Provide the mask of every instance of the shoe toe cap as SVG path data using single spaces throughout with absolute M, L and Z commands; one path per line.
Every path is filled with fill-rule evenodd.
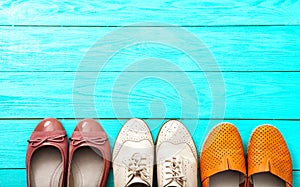
M 36 127 L 34 131 L 50 131 L 65 130 L 61 123 L 56 119 L 54 118 L 46 118 L 44 119 L 40 122 L 39 123 Z
M 93 119 L 84 119 L 79 122 L 74 130 L 74 131 L 87 132 L 91 132 L 104 131 L 104 130 L 98 122 Z

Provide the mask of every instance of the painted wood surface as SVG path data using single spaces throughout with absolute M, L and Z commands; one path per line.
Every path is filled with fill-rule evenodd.
M 77 122 L 74 118 L 93 117 L 99 119 L 108 134 L 112 146 L 122 125 L 128 118 L 137 117 L 144 118 L 149 125 L 155 138 L 161 125 L 169 118 L 182 118 L 191 133 L 199 151 L 203 140 L 212 125 L 224 120 L 236 124 L 241 134 L 245 150 L 251 132 L 255 127 L 264 123 L 273 124 L 281 131 L 287 142 L 293 159 L 294 179 L 294 187 L 300 186 L 300 153 L 298 147 L 300 114 L 299 110 L 300 96 L 300 36 L 300 1 L 290 0 L 247 1 L 239 2 L 231 0 L 220 1 L 216 0 L 196 2 L 191 0 L 152 1 L 148 3 L 139 1 L 65 1 L 25 0 L 15 1 L 0 1 L 0 132 L 0 186 L 26 186 L 25 167 L 26 142 L 38 121 L 45 117 L 55 117 L 61 120 L 70 136 Z M 151 30 L 175 30 L 180 27 L 160 27 L 165 23 L 180 26 L 200 39 L 210 51 L 218 63 L 218 69 L 208 63 L 201 70 L 187 54 L 169 46 L 147 42 L 130 46 L 116 52 L 103 69 L 79 73 L 81 79 L 80 84 L 73 86 L 78 68 L 86 53 L 95 42 L 114 31 L 141 21 L 140 27 L 129 27 L 133 34 L 124 33 L 120 36 L 132 41 L 136 32 L 142 33 Z M 212 113 L 213 108 L 219 108 L 221 112 L 224 105 L 225 115 Z M 144 58 L 151 64 L 146 66 L 138 65 Z M 112 169 L 107 187 L 113 186 Z M 123 40 L 107 43 L 113 45 L 120 45 Z M 103 60 L 95 56 L 89 56 L 97 62 Z M 221 74 L 223 77 L 225 92 L 219 78 Z M 91 105 L 90 98 L 94 98 L 95 109 Z M 175 68 L 170 68 L 168 63 L 159 63 L 163 61 L 171 63 Z M 95 85 L 95 92 L 86 92 Z M 196 108 L 200 110 L 200 116 L 195 115 Z M 100 72 L 98 79 L 91 78 Z M 213 107 L 214 102 L 218 103 Z
M 222 72 L 225 87 L 219 85 L 218 72 L 203 73 L 199 72 L 102 72 L 96 80 L 91 79 L 93 73 L 85 73 L 79 77 L 79 83 L 74 83 L 76 72 L 11 72 L 0 74 L 2 87 L 0 91 L 1 99 L 1 107 L 0 114 L 1 118 L 42 118 L 46 116 L 51 116 L 59 118 L 129 118 L 133 117 L 146 118 L 204 118 L 247 119 L 300 119 L 300 112 L 297 108 L 300 102 L 300 74 L 293 72 L 286 73 L 272 72 L 265 73 L 257 72 Z M 226 105 L 226 114 L 212 114 L 212 110 Z M 199 110 L 200 115 L 196 114 L 194 110 Z M 74 107 L 79 108 L 75 112 Z M 215 101 L 217 105 L 213 108 Z
M 212 54 L 216 60 L 221 71 L 300 71 L 300 27 L 290 26 L 286 27 L 273 26 L 269 27 L 231 27 L 195 28 L 183 28 L 200 39 Z M 15 71 L 69 71 L 76 72 L 86 53 L 94 43 L 119 28 L 83 28 L 77 27 L 73 28 L 39 27 L 0 27 L 0 48 L 1 52 L 0 67 L 0 72 Z M 142 59 L 153 57 L 168 60 L 179 67 L 184 71 L 206 71 L 201 69 L 182 51 L 163 45 L 147 43 L 131 46 L 119 51 L 108 61 L 102 71 L 122 71 L 127 66 Z M 142 67 L 134 70 L 137 71 L 169 71 L 168 67 L 161 64 L 156 65 L 151 68 L 146 69 Z M 144 32 L 148 30 L 176 30 L 176 28 L 145 27 L 139 29 Z M 132 34 L 125 32 L 122 33 L 124 37 L 130 37 L 133 41 L 134 35 L 138 32 L 135 27 L 133 28 Z M 208 70 L 215 70 L 208 63 L 204 63 Z M 102 59 L 98 57 L 90 56 L 99 60 L 94 63 L 100 63 Z M 112 45 L 121 45 L 123 41 L 112 43 Z M 107 53 L 110 51 L 101 51 L 98 53 Z
M 284 0 L 280 1 L 276 0 L 249 0 L 238 2 L 233 0 L 217 1 L 219 0 L 205 1 L 196 1 L 191 0 L 179 1 L 176 0 L 164 1 L 157 0 L 149 2 L 142 2 L 137 0 L 129 1 L 93 1 L 87 2 L 82 0 L 77 2 L 69 0 L 62 2 L 57 0 L 53 1 L 40 0 L 42 1 L 27 0 L 23 1 L 2 1 L 0 4 L 0 21 L 1 25 L 55 25 L 59 26 L 64 25 L 112 26 L 120 26 L 127 25 L 132 23 L 149 21 L 164 22 L 179 25 L 194 26 L 205 25 L 266 25 L 287 25 L 300 23 L 300 12 L 299 14 L 300 5 L 299 1 L 293 0 Z

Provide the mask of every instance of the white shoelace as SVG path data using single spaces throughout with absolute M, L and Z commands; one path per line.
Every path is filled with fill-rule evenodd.
M 174 180 L 180 187 L 184 187 L 186 182 L 186 178 L 184 174 L 183 175 L 182 166 L 182 162 L 178 159 L 175 157 L 173 157 L 172 160 L 165 160 L 166 165 L 165 167 L 167 176 L 168 175 L 170 175 L 170 177 L 167 177 L 166 180 L 171 180 L 164 186 L 167 186 L 173 182 Z
M 148 159 L 147 158 L 145 155 L 138 153 L 136 153 L 132 155 L 132 157 L 125 162 L 126 161 L 122 162 L 127 166 L 129 174 L 128 175 L 128 180 L 127 184 L 129 184 L 132 180 L 135 177 L 139 177 L 144 181 L 147 183 L 149 183 L 145 180 L 148 180 L 150 176 L 149 177 L 149 172 L 146 166 L 148 165 L 144 162 Z

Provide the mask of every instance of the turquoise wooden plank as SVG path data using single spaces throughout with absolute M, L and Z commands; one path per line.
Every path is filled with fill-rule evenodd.
M 137 0 L 131 1 L 97 1 L 87 2 L 82 0 L 74 2 L 70 0 L 62 2 L 60 1 L 49 1 L 43 0 L 39 1 L 29 0 L 23 1 L 2 1 L 0 5 L 0 23 L 3 25 L 59 25 L 78 25 L 121 26 L 137 22 L 153 21 L 164 22 L 179 25 L 190 25 L 194 26 L 201 25 L 262 25 L 279 25 L 299 24 L 300 20 L 300 16 L 299 11 L 300 5 L 299 1 L 294 0 L 290 1 L 286 0 L 280 1 L 273 0 L 265 1 L 256 0 L 251 2 L 250 0 L 239 2 L 232 0 L 221 1 L 216 0 L 210 1 L 196 1 L 191 0 L 181 1 L 176 0 L 166 1 L 160 1 L 142 2 Z
M 1 132 L 0 137 L 2 141 L 0 149 L 0 168 L 25 168 L 25 158 L 27 146 L 27 140 L 38 122 L 37 120 L 0 120 L 0 130 Z M 293 162 L 293 169 L 298 170 L 300 169 L 300 153 L 298 147 L 298 142 L 300 138 L 299 131 L 300 130 L 299 121 L 269 120 L 231 120 L 228 121 L 236 125 L 240 132 L 243 142 L 245 150 L 246 150 L 250 135 L 253 129 L 259 125 L 267 123 L 274 125 L 281 131 L 285 139 L 290 150 Z M 199 153 L 205 136 L 214 125 L 221 121 L 215 120 L 210 121 L 206 120 L 181 120 L 189 130 L 192 135 Z M 115 120 L 99 120 L 108 135 L 112 148 L 119 131 L 126 120 Z M 159 120 L 147 119 L 146 122 L 149 126 L 152 132 L 154 142 L 161 126 L 166 120 Z M 77 123 L 75 120 L 61 120 L 67 132 L 68 136 L 70 136 Z
M 59 118 L 83 118 L 87 117 L 100 118 L 129 118 L 133 117 L 146 118 L 211 118 L 264 119 L 300 119 L 300 114 L 298 109 L 300 101 L 300 88 L 299 84 L 300 74 L 296 72 L 224 72 L 220 75 L 220 72 L 205 73 L 201 72 L 102 72 L 96 80 L 92 79 L 94 72 L 85 73 L 77 77 L 80 81 L 75 85 L 74 81 L 76 74 L 72 72 L 9 72 L 0 74 L 1 85 L 0 96 L 0 114 L 1 118 L 42 118 L 48 116 L 53 116 Z M 223 76 L 224 86 L 217 76 Z M 222 107 L 225 107 L 225 114 L 222 113 Z
M 285 27 L 228 27 L 206 28 L 183 28 L 191 33 L 203 41 L 215 58 L 221 71 L 300 71 L 300 37 L 298 37 L 300 31 L 300 27 L 287 26 Z M 36 27 L 0 27 L 0 71 L 76 71 L 85 54 L 94 43 L 112 31 L 115 31 L 120 28 L 63 28 L 48 27 L 44 28 Z M 127 66 L 143 59 L 156 58 L 164 59 L 169 61 L 184 71 L 199 71 L 215 70 L 214 66 L 207 63 L 200 64 L 207 69 L 201 69 L 190 59 L 188 54 L 168 46 L 148 43 L 144 43 L 131 46 L 119 51 L 110 59 L 102 70 L 105 71 L 123 71 Z M 146 28 L 130 28 L 136 31 L 122 33 L 120 37 L 124 37 L 127 39 L 117 42 L 115 37 L 111 38 L 110 45 L 119 46 L 129 38 L 133 41 L 137 29 L 144 31 L 150 30 L 155 31 L 160 29 L 169 31 L 176 34 L 176 28 L 144 27 Z M 162 63 L 146 68 L 140 67 L 134 71 L 170 71 L 168 67 Z M 91 55 L 91 57 L 97 64 L 101 63 L 103 58 L 96 55 Z M 100 51 L 97 55 L 109 53 L 109 51 Z M 184 43 L 190 39 L 177 37 L 180 39 L 184 39 Z
M 0 179 L 0 186 L 11 187 L 26 187 L 26 173 L 25 169 L 18 170 L 8 169 L 10 170 L 5 169 L 7 170 L 0 170 L 0 176 L 2 176 Z M 300 184 L 300 172 L 298 171 L 293 171 L 293 186 L 298 187 Z M 109 176 L 106 187 L 114 187 L 113 182 L 113 173 L 111 169 L 109 175 Z M 200 187 L 201 185 L 199 180 L 198 179 L 199 184 L 197 185 Z M 156 180 L 155 176 L 154 175 L 154 180 Z

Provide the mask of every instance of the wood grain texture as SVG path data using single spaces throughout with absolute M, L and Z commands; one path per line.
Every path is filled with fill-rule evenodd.
M 193 136 L 199 153 L 202 142 L 209 130 L 223 118 L 235 124 L 240 131 L 245 149 L 251 132 L 257 126 L 263 123 L 273 124 L 281 131 L 289 147 L 293 161 L 294 187 L 300 186 L 300 153 L 298 148 L 300 113 L 299 109 L 300 97 L 300 36 L 300 1 L 274 0 L 263 1 L 259 0 L 238 2 L 231 0 L 220 1 L 216 0 L 196 2 L 192 0 L 152 1 L 148 3 L 140 1 L 63 1 L 8 0 L 0 2 L 0 133 L 0 186 L 26 186 L 25 159 L 27 141 L 39 118 L 50 117 L 60 118 L 70 136 L 77 122 L 74 118 L 82 118 L 91 117 L 98 118 L 108 134 L 112 146 L 125 119 L 133 117 L 146 118 L 155 140 L 161 125 L 169 118 L 181 118 Z M 76 75 L 81 62 L 93 44 L 114 31 L 136 22 L 147 27 L 132 28 L 132 32 L 120 33 L 121 40 L 105 43 L 113 46 L 98 52 L 104 56 L 115 46 L 119 46 L 126 41 L 134 40 L 136 35 L 155 30 L 176 30 L 176 27 L 160 27 L 166 23 L 181 27 L 202 40 L 218 63 L 218 71 L 209 61 L 199 68 L 188 54 L 164 43 L 158 44 L 146 42 L 125 47 L 117 51 L 102 69 L 97 69 L 79 74 L 81 81 L 74 86 Z M 103 61 L 101 55 L 89 55 L 92 64 Z M 111 169 L 107 186 L 113 187 L 113 177 Z M 217 106 L 220 112 L 225 105 L 225 114 L 211 112 Z M 224 78 L 225 94 L 218 75 Z M 220 120 L 207 121 L 210 118 L 220 118 Z M 189 40 L 184 40 L 193 47 Z M 99 77 L 93 78 L 100 71 Z M 175 38 L 183 40 L 180 35 Z
M 2 145 L 0 148 L 0 168 L 25 168 L 25 158 L 27 146 L 27 141 L 39 120 L 0 120 L 0 128 L 1 132 L 0 137 L 2 141 Z M 298 148 L 298 141 L 300 137 L 299 132 L 300 128 L 299 121 L 266 120 L 230 120 L 230 122 L 236 125 L 240 132 L 243 142 L 245 150 L 246 151 L 247 146 L 250 135 L 254 128 L 262 124 L 268 123 L 274 125 L 280 130 L 284 137 L 290 150 L 293 162 L 293 169 L 298 170 L 300 169 L 300 152 Z M 220 122 L 216 120 L 209 121 L 207 120 L 181 120 L 186 126 L 192 135 L 199 154 L 203 142 L 206 135 L 213 126 Z M 101 120 L 99 121 L 108 134 L 112 150 L 114 142 L 122 125 L 127 121 L 123 120 Z M 161 126 L 167 120 L 155 120 L 149 119 L 145 122 L 150 126 L 154 141 L 155 140 Z M 67 132 L 68 136 L 70 136 L 78 121 L 72 120 L 61 120 Z
M 0 118 L 42 118 L 48 116 L 60 118 L 129 118 L 133 117 L 144 118 L 222 118 L 280 119 L 300 119 L 299 105 L 300 99 L 299 73 L 278 73 L 270 72 L 266 73 L 250 72 L 225 72 L 221 74 L 213 72 L 208 73 L 196 72 L 101 72 L 96 80 L 92 79 L 94 72 L 88 72 L 78 76 L 72 72 L 12 72 L 0 74 L 1 86 L 0 94 L 1 103 Z M 214 103 L 218 105 L 214 109 L 225 107 L 226 115 L 212 113 Z M 225 84 L 221 86 L 217 76 L 222 76 Z M 78 83 L 74 83 L 75 76 L 79 79 Z M 200 115 L 195 112 L 199 109 Z M 221 99 L 225 97 L 225 101 Z
M 200 39 L 215 58 L 221 71 L 300 71 L 300 37 L 298 37 L 300 31 L 300 27 L 277 27 L 228 27 L 206 28 L 183 28 Z M 83 59 L 86 53 L 95 42 L 114 31 L 118 30 L 118 28 L 65 28 L 47 27 L 43 28 L 29 27 L 0 27 L 0 71 L 77 71 L 79 65 Z M 177 49 L 161 44 L 153 44 L 147 43 L 138 44 L 116 51 L 115 55 L 107 62 L 102 71 L 122 71 L 128 66 L 143 59 L 154 58 L 164 59 L 169 61 L 184 71 L 208 71 L 199 68 L 195 62 L 185 53 Z M 119 37 L 134 39 L 134 34 L 150 30 L 156 30 L 173 29 L 173 33 L 176 35 L 176 28 L 159 28 L 154 27 L 150 28 L 133 28 L 132 33 L 125 32 L 121 32 Z M 159 64 L 149 69 L 141 67 L 134 71 L 169 71 L 168 67 L 163 64 Z M 90 55 L 90 59 L 95 63 L 100 63 L 104 60 L 98 55 L 110 52 L 108 48 L 106 52 L 102 50 L 96 55 Z M 111 43 L 102 43 L 105 45 L 122 46 L 122 41 Z M 201 64 L 209 70 L 214 70 L 210 63 L 205 62 Z M 182 39 L 179 35 L 175 38 Z M 196 46 L 191 44 L 191 48 Z
M 290 1 L 286 0 L 281 1 L 275 0 L 261 1 L 261 0 L 237 2 L 233 0 L 217 1 L 219 0 L 207 1 L 196 1 L 191 0 L 181 1 L 176 0 L 164 1 L 159 0 L 148 2 L 142 2 L 137 0 L 129 1 L 95 1 L 87 2 L 82 0 L 74 2 L 69 0 L 62 2 L 58 0 L 52 1 L 45 1 L 47 0 L 37 1 L 32 0 L 18 1 L 9 0 L 0 2 L 0 23 L 4 25 L 74 25 L 79 26 L 83 25 L 94 26 L 122 26 L 138 22 L 145 22 L 150 21 L 171 23 L 177 25 L 205 26 L 220 25 L 287 25 L 300 23 L 300 12 L 299 14 L 300 5 L 299 1 L 294 0 Z
M 2 176 L 0 179 L 0 186 L 11 187 L 25 187 L 26 185 L 26 173 L 25 169 L 15 170 L 8 170 L 4 169 L 6 170 L 0 170 L 0 176 Z M 300 184 L 300 172 L 298 171 L 294 171 L 293 174 L 293 185 L 296 187 L 298 187 Z M 114 187 L 113 178 L 113 173 L 111 169 L 109 175 L 109 176 L 106 187 Z M 199 180 L 198 179 L 199 184 L 197 185 L 200 187 L 201 185 Z

